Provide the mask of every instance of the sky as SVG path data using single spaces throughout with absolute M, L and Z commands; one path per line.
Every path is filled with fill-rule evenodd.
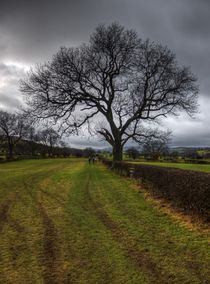
M 89 40 L 89 36 L 95 29 L 98 24 L 109 24 L 117 22 L 127 28 L 133 28 L 142 39 L 149 39 L 166 46 L 176 54 L 176 58 L 180 65 L 190 66 L 192 71 L 198 77 L 199 91 L 199 110 L 193 119 L 182 113 L 179 117 L 169 117 L 163 121 L 163 126 L 172 130 L 173 134 L 171 146 L 210 146 L 210 61 L 210 0 L 97 0 L 0 0 L 0 109 L 15 111 L 22 103 L 22 96 L 19 90 L 19 80 L 24 79 L 28 70 L 38 64 L 48 62 L 61 46 L 76 46 Z M 85 146 L 104 147 L 104 143 L 94 138 L 80 137 L 69 137 L 70 146 L 87 147 Z

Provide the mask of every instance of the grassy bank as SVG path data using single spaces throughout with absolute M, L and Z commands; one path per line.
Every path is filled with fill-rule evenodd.
M 22 161 L 0 165 L 0 229 L 1 233 L 0 246 L 0 278 L 2 283 L 125 283 L 210 283 L 209 269 L 210 263 L 209 237 L 187 229 L 153 206 L 150 202 L 145 200 L 143 195 L 133 182 L 122 178 L 109 171 L 102 165 L 88 165 L 87 161 L 81 160 L 58 159 L 49 160 Z

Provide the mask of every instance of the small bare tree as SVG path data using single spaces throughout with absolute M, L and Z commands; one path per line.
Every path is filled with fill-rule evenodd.
M 126 149 L 126 153 L 129 157 L 130 158 L 134 159 L 134 160 L 139 156 L 139 152 L 138 149 L 137 149 L 134 147 L 128 147 L 130 148 Z
M 51 128 L 47 128 L 39 132 L 40 142 L 41 142 L 46 146 L 47 146 L 48 151 L 48 155 L 51 156 L 53 155 L 53 149 L 58 143 L 60 138 L 60 134 L 59 136 L 58 132 Z
M 143 145 L 143 151 L 142 151 L 145 156 L 149 156 L 150 158 L 154 160 L 158 160 L 161 155 L 164 155 L 169 154 L 169 145 L 168 147 L 169 142 L 171 139 L 171 133 L 170 131 L 166 132 L 157 131 L 156 134 L 152 135 L 149 136 L 144 139 Z
M 109 26 L 99 25 L 92 35 L 88 44 L 84 44 L 76 48 L 61 48 L 49 63 L 39 66 L 28 74 L 28 78 L 21 83 L 21 90 L 26 96 L 31 113 L 40 118 L 53 118 L 57 121 L 62 119 L 62 124 L 73 131 L 79 129 L 87 123 L 94 123 L 102 120 L 103 122 L 97 131 L 113 148 L 113 160 L 122 160 L 122 154 L 123 146 L 131 139 L 138 141 L 142 134 L 142 122 L 147 121 L 155 121 L 160 117 L 165 117 L 170 114 L 178 114 L 179 111 L 183 110 L 190 114 L 196 111 L 197 91 L 196 78 L 188 68 L 179 66 L 176 61 L 175 56 L 169 49 L 153 42 L 141 40 L 134 30 L 126 30 L 118 24 L 113 24 Z
M 0 136 L 1 136 L 7 141 L 8 151 L 8 159 L 13 159 L 14 149 L 15 146 L 20 140 L 23 136 L 27 130 L 27 126 L 24 122 L 24 119 L 22 115 L 14 114 L 4 111 L 0 111 Z
M 30 125 L 27 130 L 27 131 L 24 136 L 24 138 L 26 141 L 29 147 L 31 156 L 33 157 L 36 156 L 37 153 L 39 149 L 39 144 L 38 144 L 40 141 L 39 132 L 34 128 L 36 127 L 32 126 L 32 121 Z

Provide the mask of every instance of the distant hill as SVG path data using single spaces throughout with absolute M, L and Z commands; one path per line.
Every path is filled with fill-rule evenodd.
M 176 151 L 180 153 L 190 152 L 195 151 L 203 151 L 210 152 L 210 147 L 198 147 L 194 146 L 196 147 L 178 146 L 180 147 L 170 147 L 171 152 L 172 151 Z

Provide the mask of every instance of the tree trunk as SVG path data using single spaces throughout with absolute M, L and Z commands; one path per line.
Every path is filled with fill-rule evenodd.
M 118 143 L 118 141 L 116 142 L 115 143 L 113 147 L 113 161 L 122 161 L 123 155 L 123 147 L 120 140 Z
M 13 160 L 13 144 L 10 144 L 9 142 L 8 147 L 8 158 L 9 160 Z

